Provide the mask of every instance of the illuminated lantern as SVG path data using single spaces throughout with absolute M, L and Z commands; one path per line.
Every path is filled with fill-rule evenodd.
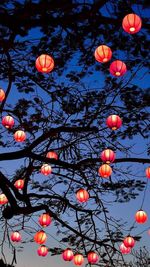
M 112 169 L 108 164 L 104 164 L 102 165 L 101 165 L 98 171 L 100 176 L 105 178 L 109 177 L 112 173 Z
M 89 199 L 89 195 L 88 191 L 87 191 L 84 189 L 79 189 L 76 194 L 76 198 L 77 198 L 79 202 L 85 202 Z
M 51 151 L 47 153 L 46 157 L 52 159 L 58 160 L 58 156 L 56 152 L 52 151 Z
M 88 261 L 90 264 L 94 264 L 98 262 L 99 258 L 99 256 L 97 255 L 98 254 L 92 251 L 88 253 L 87 257 Z
M 17 130 L 14 135 L 14 138 L 16 142 L 21 142 L 25 141 L 26 137 L 26 136 L 25 132 L 21 130 Z
M 131 248 L 129 247 L 127 247 L 123 244 L 125 243 L 122 243 L 119 248 L 120 248 L 120 252 L 123 254 L 129 254 L 131 252 Z
M 108 46 L 104 45 L 100 45 L 102 46 L 97 47 L 94 54 L 95 58 L 98 62 L 103 63 L 107 62 L 111 59 L 112 55 L 112 51 L 111 50 Z
M 135 241 L 133 237 L 129 236 L 127 236 L 124 240 L 123 242 L 126 247 L 129 248 L 127 247 L 132 248 L 133 248 L 135 244 Z
M 6 196 L 4 195 L 6 194 L 0 194 L 0 205 L 4 205 L 4 204 L 8 203 L 8 200 Z
M 147 179 L 148 177 L 150 180 L 150 167 L 148 167 L 145 172 L 146 172 Z
M 10 128 L 11 129 L 14 125 L 15 122 L 14 121 L 13 117 L 12 117 L 8 115 L 8 116 L 3 117 L 2 121 L 2 125 L 7 128 L 9 129 Z
M 21 234 L 20 233 L 16 231 L 15 233 L 14 231 L 11 235 L 11 241 L 14 242 L 20 242 L 21 240 Z
M 38 255 L 44 257 L 48 254 L 48 248 L 45 246 L 43 245 L 39 247 L 37 251 Z
M 47 164 L 43 164 L 41 168 L 41 172 L 42 174 L 47 176 L 47 175 L 51 174 L 52 170 L 51 166 Z
M 24 187 L 24 180 L 22 179 L 17 180 L 14 184 L 14 185 L 18 190 L 22 190 Z
M 134 14 L 129 14 L 125 16 L 122 22 L 122 26 L 125 32 L 126 32 L 130 34 L 134 34 L 140 31 L 140 30 L 142 26 L 142 21 L 140 17 L 138 15 Z
M 41 226 L 46 227 L 51 224 L 51 220 L 52 222 L 50 215 L 46 213 L 45 213 L 41 214 L 41 216 L 39 218 L 39 222 Z
M 122 121 L 120 117 L 117 115 L 111 115 L 107 118 L 106 123 L 107 125 L 110 129 L 115 130 L 119 129 L 122 125 Z
M 39 244 L 44 244 L 46 242 L 47 238 L 47 236 L 45 232 L 41 230 L 42 231 L 38 231 L 34 236 L 34 241 Z
M 67 249 L 63 251 L 62 256 L 62 258 L 66 261 L 72 261 L 72 260 L 74 256 L 73 251 L 71 249 L 67 248 Z
M 145 211 L 141 210 L 140 210 L 138 211 L 137 211 L 135 215 L 135 219 L 137 223 L 142 224 L 146 222 L 148 218 L 148 217 Z
M 82 265 L 84 261 L 84 259 L 82 255 L 83 254 L 77 254 L 75 255 L 74 256 L 74 264 L 78 266 Z
M 110 73 L 114 76 L 119 77 L 123 76 L 126 72 L 127 71 L 126 64 L 123 62 L 119 60 L 115 60 L 117 61 L 113 61 L 110 66 Z
M 0 102 L 2 102 L 5 98 L 5 93 L 2 88 L 1 90 L 0 88 Z
M 52 71 L 54 67 L 54 61 L 52 57 L 48 55 L 44 54 L 40 55 L 36 60 L 36 61 L 35 65 L 38 71 L 44 73 L 48 73 Z
M 115 158 L 115 154 L 112 150 L 108 149 L 104 150 L 101 154 L 101 157 L 102 161 L 108 164 L 112 163 L 113 161 L 114 163 Z

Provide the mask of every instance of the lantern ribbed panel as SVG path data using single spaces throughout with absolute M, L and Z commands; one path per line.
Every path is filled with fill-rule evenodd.
M 26 135 L 24 131 L 20 130 L 19 130 L 15 132 L 14 137 L 15 141 L 18 142 L 22 142 L 26 140 Z
M 110 73 L 114 76 L 119 77 L 123 76 L 126 72 L 127 71 L 126 64 L 123 62 L 119 60 L 115 60 L 117 61 L 113 61 L 110 66 Z
M 48 254 L 48 248 L 45 246 L 43 245 L 39 247 L 37 251 L 38 255 L 44 257 Z
M 22 179 L 18 179 L 20 180 L 17 180 L 14 184 L 15 187 L 20 190 L 23 189 L 24 185 L 24 180 Z
M 64 250 L 62 254 L 62 258 L 66 261 L 71 261 L 73 258 L 74 257 L 73 252 L 72 250 L 68 248 L 69 249 Z
M 137 223 L 142 224 L 146 222 L 148 218 L 148 217 L 145 211 L 141 210 L 137 211 L 137 213 L 135 215 L 135 219 Z
M 130 248 L 134 247 L 135 243 L 135 241 L 133 237 L 129 236 L 125 238 L 123 242 L 125 246 Z
M 52 57 L 48 55 L 44 54 L 43 54 L 36 59 L 36 64 L 35 62 L 36 67 L 39 72 L 48 73 L 53 70 L 54 66 L 54 61 Z
M 44 231 L 41 231 L 37 232 L 34 236 L 34 241 L 39 244 L 44 244 L 46 242 L 47 238 L 46 233 Z
M 111 115 L 107 118 L 106 122 L 107 126 L 111 129 L 114 130 L 118 129 L 122 126 L 122 122 L 121 118 L 117 115 Z
M 112 56 L 112 52 L 110 48 L 109 47 L 105 45 L 100 45 L 102 46 L 97 47 L 94 54 L 96 60 L 101 63 L 105 63 L 109 61 L 110 60 Z
M 105 150 L 101 153 L 101 157 L 102 161 L 108 164 L 114 162 L 115 158 L 115 154 L 111 149 L 107 149 Z
M 56 152 L 52 151 L 48 152 L 46 155 L 46 157 L 49 158 L 53 159 L 58 160 L 58 156 Z
M 5 93 L 2 88 L 1 90 L 0 88 L 0 102 L 2 102 L 5 98 Z
M 74 257 L 74 264 L 79 266 L 83 264 L 84 260 L 83 256 L 80 254 L 76 254 Z
M 112 169 L 108 164 L 104 164 L 102 165 L 101 165 L 98 171 L 100 176 L 105 178 L 109 177 L 112 173 Z
M 13 232 L 11 235 L 11 240 L 14 242 L 20 242 L 21 240 L 21 236 L 19 232 Z
M 149 178 L 150 180 L 150 167 L 148 167 L 145 172 L 148 179 Z
M 46 164 L 43 164 L 41 168 L 41 172 L 42 174 L 47 176 L 48 175 L 52 173 L 52 169 L 50 165 Z
M 125 32 L 126 32 L 130 34 L 134 34 L 140 31 L 140 30 L 142 26 L 142 21 L 140 17 L 138 15 L 134 14 L 129 14 L 125 16 L 122 22 L 122 26 Z
M 0 205 L 4 205 L 4 204 L 8 203 L 8 200 L 5 194 L 0 194 Z
M 98 257 L 97 253 L 91 251 L 91 252 L 88 253 L 87 258 L 89 263 L 93 264 L 98 262 L 99 258 L 99 255 Z
M 83 189 L 79 189 L 76 194 L 76 196 L 79 202 L 86 202 L 89 198 L 89 194 L 87 190 Z
M 44 213 L 40 215 L 42 216 L 39 217 L 39 222 L 41 226 L 46 227 L 50 225 L 51 221 L 51 216 L 50 218 L 49 214 Z
M 13 127 L 15 122 L 14 121 L 13 117 L 12 117 L 8 115 L 8 116 L 3 117 L 2 121 L 2 125 L 6 127 L 7 128 L 12 128 Z
M 127 247 L 123 244 L 125 243 L 122 243 L 119 248 L 120 248 L 120 252 L 123 254 L 129 254 L 131 252 L 131 248 L 129 247 Z

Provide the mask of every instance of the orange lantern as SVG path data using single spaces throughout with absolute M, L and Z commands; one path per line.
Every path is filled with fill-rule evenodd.
M 47 238 L 47 236 L 45 232 L 41 230 L 42 231 L 38 231 L 34 236 L 34 241 L 39 244 L 44 244 L 46 242 Z
M 38 255 L 44 257 L 48 254 L 48 248 L 45 246 L 43 245 L 39 247 L 37 251 Z
M 21 240 L 21 234 L 20 233 L 16 231 L 17 232 L 14 232 L 11 234 L 11 238 L 12 242 L 20 242 Z
M 3 117 L 2 121 L 2 125 L 6 128 L 11 129 L 14 125 L 15 122 L 14 121 L 13 117 L 12 117 L 8 115 L 8 116 Z
M 2 102 L 5 98 L 5 93 L 2 88 L 1 90 L 0 88 L 0 102 Z
M 94 264 L 98 262 L 99 258 L 99 257 L 96 252 L 95 252 L 92 251 L 88 253 L 87 257 L 88 261 L 90 264 Z
M 126 64 L 123 62 L 119 60 L 115 60 L 117 61 L 113 61 L 110 66 L 110 73 L 114 76 L 119 77 L 123 76 L 126 72 L 127 71 Z
M 131 252 L 131 248 L 129 247 L 127 247 L 123 244 L 125 243 L 122 243 L 119 248 L 120 248 L 120 252 L 123 254 L 129 254 Z
M 46 157 L 52 159 L 58 160 L 58 156 L 56 152 L 52 151 L 51 151 L 47 153 Z
M 22 179 L 17 180 L 14 184 L 14 185 L 18 190 L 22 190 L 24 187 L 24 180 Z
M 148 179 L 149 178 L 150 180 L 150 167 L 148 167 L 145 172 Z
M 25 132 L 21 130 L 17 130 L 14 135 L 14 138 L 16 142 L 21 142 L 25 141 L 26 137 L 26 136 Z
M 142 26 L 142 21 L 140 17 L 138 15 L 134 14 L 129 14 L 125 16 L 122 22 L 122 26 L 125 32 L 126 32 L 130 34 L 134 34 L 140 31 L 140 30 Z
M 133 237 L 129 236 L 127 236 L 124 240 L 123 242 L 126 248 L 127 246 L 127 248 L 130 247 L 128 248 L 133 248 L 135 244 L 135 241 Z
M 54 67 L 54 61 L 52 57 L 48 55 L 44 54 L 40 55 L 36 60 L 36 61 L 35 65 L 38 71 L 44 73 L 48 73 L 52 71 Z
M 102 165 L 101 165 L 98 171 L 100 176 L 105 178 L 109 177 L 112 173 L 112 169 L 108 164 L 104 164 Z
M 74 264 L 78 266 L 82 265 L 84 261 L 83 255 L 81 254 L 78 254 L 74 255 Z
M 111 149 L 107 149 L 105 150 L 101 153 L 101 157 L 102 161 L 108 164 L 112 163 L 113 161 L 114 163 L 115 158 L 115 154 Z
M 41 173 L 46 176 L 52 173 L 52 169 L 50 165 L 46 164 L 43 164 L 41 168 Z
M 146 222 L 148 218 L 148 217 L 145 211 L 141 210 L 140 210 L 138 211 L 137 211 L 135 215 L 135 219 L 137 223 L 142 224 Z
M 8 200 L 5 194 L 0 194 L 0 205 L 4 205 L 4 204 L 8 203 Z
M 112 55 L 112 51 L 111 50 L 108 46 L 104 45 L 100 45 L 102 46 L 97 47 L 94 54 L 95 58 L 98 62 L 103 63 L 107 62 L 111 59 Z
M 46 213 L 45 213 L 41 214 L 41 216 L 39 218 L 39 222 L 41 226 L 46 227 L 51 224 L 51 220 L 52 222 L 50 215 Z
M 68 261 L 72 261 L 72 260 L 74 256 L 73 251 L 69 248 L 67 248 L 67 249 L 63 251 L 62 256 L 63 260 Z
M 107 118 L 106 123 L 107 125 L 110 129 L 115 130 L 119 129 L 122 125 L 122 121 L 120 117 L 117 115 L 111 115 Z
M 85 202 L 89 199 L 89 195 L 88 191 L 87 191 L 84 189 L 79 189 L 76 194 L 76 198 L 77 198 L 79 202 Z

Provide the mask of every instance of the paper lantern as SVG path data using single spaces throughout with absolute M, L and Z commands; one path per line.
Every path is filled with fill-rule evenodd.
M 81 254 L 78 254 L 74 255 L 74 264 L 78 266 L 82 265 L 84 261 L 83 255 Z
M 4 204 L 8 203 L 8 200 L 5 194 L 0 194 L 0 205 L 4 205 Z
M 121 253 L 124 254 L 129 254 L 131 252 L 131 248 L 129 247 L 127 247 L 123 244 L 125 243 L 122 243 L 119 248 Z
M 48 248 L 45 246 L 43 245 L 39 247 L 37 251 L 38 255 L 44 257 L 48 254 Z
M 94 264 L 98 262 L 99 258 L 99 257 L 96 252 L 95 252 L 92 251 L 88 253 L 87 257 L 88 261 L 90 264 Z
M 126 64 L 123 62 L 119 60 L 115 60 L 117 61 L 113 61 L 110 66 L 110 73 L 114 76 L 119 77 L 123 76 L 126 72 L 127 71 Z
M 51 219 L 50 215 L 46 213 L 42 213 L 44 214 L 41 214 L 39 218 L 39 222 L 41 226 L 46 227 L 50 225 L 52 220 Z
M 52 151 L 51 151 L 47 153 L 46 157 L 52 159 L 58 160 L 58 156 L 56 152 Z
M 41 173 L 46 176 L 52 173 L 52 169 L 50 165 L 48 164 L 43 164 L 41 168 Z
M 125 32 L 126 32 L 130 34 L 134 34 L 140 31 L 140 30 L 142 26 L 142 21 L 140 17 L 138 15 L 134 14 L 129 14 L 125 16 L 122 22 L 122 26 Z
M 42 231 L 38 231 L 34 236 L 34 241 L 39 244 L 44 244 L 46 242 L 47 238 L 47 236 L 45 232 L 41 230 Z
M 18 190 L 22 190 L 24 187 L 24 180 L 22 179 L 17 180 L 14 184 L 14 185 Z
M 106 178 L 108 178 L 112 173 L 112 169 L 108 164 L 104 164 L 102 165 L 101 165 L 98 171 L 100 176 Z
M 103 63 L 107 62 L 111 59 L 112 55 L 112 51 L 111 50 L 108 46 L 104 45 L 100 45 L 102 46 L 97 47 L 94 54 L 95 58 L 98 62 Z
M 14 135 L 14 138 L 16 142 L 22 142 L 26 140 L 26 135 L 24 131 L 22 130 L 17 130 Z
M 133 237 L 129 236 L 127 236 L 124 240 L 123 242 L 126 247 L 129 248 L 127 247 L 132 248 L 133 248 L 135 244 L 135 241 Z
M 36 61 L 35 65 L 38 71 L 44 73 L 48 73 L 52 71 L 54 67 L 54 61 L 52 57 L 48 55 L 44 54 L 40 55 L 36 60 Z
M 120 117 L 117 115 L 111 115 L 107 118 L 106 123 L 107 125 L 110 129 L 115 130 L 119 129 L 122 125 L 122 121 Z
M 115 154 L 111 149 L 107 149 L 105 150 L 101 153 L 101 157 L 102 161 L 108 164 L 112 163 L 113 161 L 114 163 L 115 158 Z
M 150 167 L 146 168 L 146 171 L 145 171 L 147 178 L 149 178 L 150 180 Z
M 72 261 L 72 260 L 74 256 L 73 251 L 71 249 L 67 248 L 67 249 L 63 251 L 62 256 L 63 260 L 68 261 Z
M 79 202 L 87 202 L 87 201 L 89 198 L 89 194 L 87 190 L 83 189 L 79 189 L 76 194 L 76 197 Z
M 3 117 L 2 121 L 2 125 L 6 128 L 11 129 L 14 125 L 15 122 L 14 121 L 13 117 L 12 117 L 8 115 L 8 116 Z
M 14 242 L 20 242 L 21 240 L 21 234 L 20 233 L 16 231 L 15 233 L 14 231 L 11 235 L 11 241 Z
M 141 210 L 140 210 L 136 212 L 135 217 L 136 222 L 140 224 L 143 224 L 147 221 L 148 217 L 145 211 Z
M 0 102 L 2 102 L 5 98 L 5 93 L 2 88 L 1 90 L 0 88 Z

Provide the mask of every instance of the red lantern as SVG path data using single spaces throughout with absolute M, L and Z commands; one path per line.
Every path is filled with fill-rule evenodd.
M 108 164 L 104 164 L 102 165 L 101 165 L 98 171 L 100 176 L 105 178 L 109 177 L 112 173 L 112 169 Z
M 122 126 L 122 122 L 121 118 L 117 115 L 111 115 L 107 118 L 106 122 L 107 126 L 111 129 L 114 130 L 118 129 Z
M 120 252 L 123 254 L 129 254 L 131 252 L 131 248 L 130 247 L 126 247 L 123 242 L 120 246 Z
M 96 252 L 95 252 L 92 251 L 88 253 L 87 257 L 88 261 L 90 264 L 94 264 L 98 262 L 99 258 L 99 257 Z
M 41 216 L 39 218 L 39 222 L 41 226 L 46 227 L 51 224 L 51 220 L 52 222 L 50 215 L 46 213 L 45 213 L 41 214 Z
M 108 164 L 112 163 L 113 161 L 114 163 L 115 158 L 115 154 L 112 150 L 108 149 L 104 150 L 101 154 L 101 157 L 102 161 Z
M 17 130 L 14 135 L 14 138 L 16 142 L 21 142 L 25 141 L 26 137 L 26 136 L 25 132 L 21 130 Z
M 21 234 L 20 233 L 16 231 L 17 232 L 14 232 L 11 234 L 11 238 L 12 242 L 20 242 L 21 240 Z
M 113 61 L 110 66 L 110 73 L 114 76 L 119 77 L 123 76 L 126 72 L 127 71 L 126 64 L 123 62 L 119 60 L 115 60 L 117 61 Z
M 47 153 L 46 157 L 52 159 L 58 160 L 58 156 L 56 152 L 52 151 L 51 151 Z
M 148 218 L 148 217 L 145 211 L 141 210 L 140 210 L 138 211 L 137 211 L 135 215 L 135 219 L 137 223 L 142 224 L 146 222 Z
M 10 129 L 13 127 L 15 122 L 14 121 L 13 117 L 12 117 L 8 115 L 8 116 L 3 117 L 2 121 L 2 125 L 7 128 Z
M 84 261 L 84 259 L 82 255 L 83 254 L 77 254 L 75 255 L 74 256 L 74 264 L 78 266 L 82 265 Z
M 8 200 L 6 196 L 4 195 L 6 194 L 0 194 L 0 205 L 4 205 L 4 204 L 8 203 Z
M 112 55 L 112 51 L 111 50 L 108 46 L 104 45 L 100 45 L 102 46 L 97 47 L 94 54 L 95 58 L 98 62 L 103 63 L 107 62 L 111 59 Z
M 145 172 L 148 179 L 149 178 L 150 180 L 150 167 L 148 167 Z
M 5 98 L 5 93 L 2 88 L 1 90 L 0 88 L 0 102 L 2 102 Z
M 34 236 L 34 241 L 39 244 L 44 244 L 46 242 L 47 238 L 47 236 L 45 232 L 41 230 L 42 231 L 38 231 Z
M 123 242 L 126 247 L 129 248 L 127 247 L 132 248 L 133 248 L 135 244 L 135 241 L 133 237 L 129 236 L 127 236 L 124 240 Z
M 140 17 L 138 15 L 134 14 L 129 14 L 125 16 L 122 22 L 122 26 L 125 32 L 126 32 L 130 34 L 134 34 L 140 31 L 140 30 L 142 26 L 142 21 Z
M 22 179 L 17 180 L 14 184 L 14 185 L 18 190 L 22 190 L 24 187 L 24 180 Z
M 52 57 L 48 55 L 44 54 L 40 55 L 36 60 L 36 61 L 35 65 L 38 71 L 44 73 L 48 73 L 52 71 L 54 67 L 54 61 Z
M 44 257 L 48 254 L 48 248 L 45 246 L 43 245 L 39 247 L 37 251 L 38 255 Z
M 88 191 L 87 191 L 84 189 L 79 189 L 76 194 L 76 198 L 77 198 L 79 202 L 85 202 L 89 199 L 89 195 Z
M 52 169 L 50 165 L 46 164 L 43 164 L 41 168 L 41 172 L 42 174 L 47 176 L 48 175 L 52 173 Z
M 67 248 L 67 249 L 63 251 L 62 256 L 63 260 L 68 261 L 72 261 L 72 260 L 74 256 L 73 251 L 71 249 Z

